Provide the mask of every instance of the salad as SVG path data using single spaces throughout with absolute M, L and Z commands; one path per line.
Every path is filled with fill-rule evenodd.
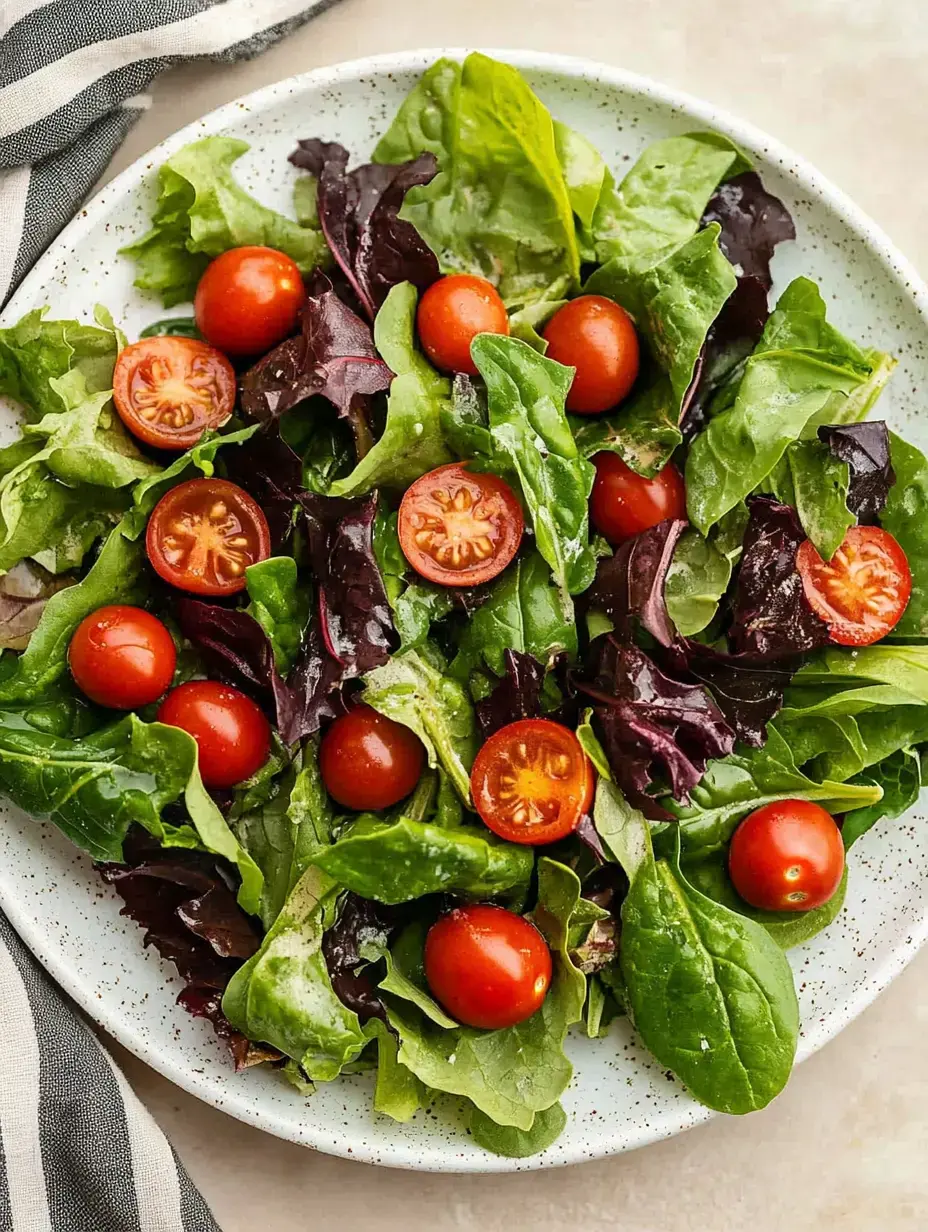
M 928 460 L 871 414 L 896 361 L 841 334 L 816 284 L 798 277 L 771 302 L 773 250 L 795 237 L 791 216 L 731 140 L 709 131 L 673 136 L 647 147 L 619 180 L 586 138 L 552 117 L 515 69 L 476 53 L 428 69 L 363 165 L 334 141 L 294 138 L 292 219 L 261 205 L 234 177 L 245 142 L 211 135 L 181 149 L 160 166 L 152 228 L 120 253 L 152 300 L 152 325 L 131 343 L 100 305 L 91 325 L 34 311 L 0 333 L 0 390 L 22 407 L 22 434 L 0 453 L 0 792 L 83 848 L 184 982 L 179 1004 L 210 1021 L 239 1066 L 271 1065 L 303 1094 L 342 1075 L 373 1069 L 376 1112 L 406 1122 L 424 1107 L 466 1113 L 473 1140 L 491 1152 L 522 1157 L 547 1148 L 563 1129 L 569 1029 L 614 1046 L 609 1023 L 624 1014 L 661 1066 L 711 1109 L 742 1114 L 767 1105 L 789 1080 L 800 1020 L 787 950 L 824 930 L 842 910 L 854 842 L 916 801 L 928 728 Z

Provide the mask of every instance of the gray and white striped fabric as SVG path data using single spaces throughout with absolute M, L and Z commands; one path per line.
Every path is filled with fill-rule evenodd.
M 82 204 L 128 131 L 150 101 L 143 92 L 156 74 L 179 61 L 197 57 L 228 61 L 253 57 L 334 0 L 45 0 L 0 0 L 0 306 L 7 300 L 26 272 Z M 219 1232 L 218 1227 L 157 1125 L 81 1018 L 27 951 L 10 925 L 0 914 L 0 1000 L 4 1034 L 0 1051 L 0 1232 Z

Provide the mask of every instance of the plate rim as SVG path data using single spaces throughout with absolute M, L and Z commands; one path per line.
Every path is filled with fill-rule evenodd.
M 276 100 L 282 90 L 326 89 L 368 75 L 424 69 L 440 57 L 461 59 L 474 49 L 524 70 L 539 70 L 635 92 L 731 136 L 737 142 L 779 164 L 781 171 L 829 208 L 881 262 L 902 293 L 928 322 L 928 285 L 886 232 L 847 194 L 791 148 L 756 125 L 700 97 L 638 73 L 581 56 L 510 48 L 439 47 L 387 52 L 322 66 L 272 82 L 207 112 L 154 145 L 93 195 L 41 255 L 0 313 L 0 327 L 28 312 L 37 290 L 47 283 L 61 248 L 73 249 L 112 200 L 142 186 L 157 163 L 191 140 L 215 133 L 240 114 L 242 105 L 257 113 Z M 344 1158 L 415 1171 L 474 1173 L 523 1171 L 564 1166 L 634 1150 L 685 1131 L 717 1115 L 707 1109 L 688 1112 L 686 1125 L 666 1126 L 664 1117 L 643 1128 L 635 1143 L 604 1137 L 596 1152 L 573 1146 L 520 1161 L 487 1155 L 486 1161 L 466 1162 L 451 1153 L 442 1159 L 443 1148 L 435 1156 L 424 1141 L 416 1152 L 398 1142 L 392 1156 L 363 1141 L 341 1149 L 315 1132 L 309 1119 L 298 1128 L 282 1120 L 271 1110 L 255 1110 L 234 1091 L 216 1092 L 211 1079 L 182 1066 L 147 1041 L 145 1034 L 123 1018 L 118 1006 L 109 1007 L 99 999 L 32 920 L 31 913 L 0 877 L 0 907 L 34 956 L 88 1017 L 130 1052 L 186 1092 L 245 1123 L 286 1140 Z M 801 1035 L 797 1065 L 843 1031 L 898 976 L 928 939 L 928 908 L 912 927 L 904 931 L 880 965 L 868 972 L 826 1024 L 812 1021 Z

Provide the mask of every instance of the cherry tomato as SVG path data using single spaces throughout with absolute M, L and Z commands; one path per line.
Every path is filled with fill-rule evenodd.
M 682 519 L 686 517 L 686 499 L 683 478 L 673 463 L 667 463 L 661 472 L 652 479 L 645 478 L 630 469 L 616 453 L 602 451 L 593 458 L 596 474 L 590 500 L 590 514 L 594 527 L 614 545 L 618 544 L 669 518 Z
M 294 332 L 306 294 L 300 271 L 292 259 L 276 249 L 259 246 L 246 246 L 228 250 L 210 263 L 197 286 L 194 303 L 195 319 L 200 332 L 215 346 L 231 356 L 252 356 L 262 354 Z
M 800 545 L 796 558 L 796 567 L 802 579 L 805 596 L 818 616 L 828 623 L 830 640 L 840 645 L 859 646 L 870 645 L 888 634 L 901 619 L 910 597 L 912 584 L 910 568 L 905 553 L 894 537 L 880 527 L 856 526 L 849 529 L 842 544 L 830 562 L 824 562 L 812 542 L 807 540 Z
M 268 558 L 271 544 L 269 528 L 262 509 L 243 489 L 228 481 L 216 478 L 200 478 L 181 483 L 168 491 L 155 507 L 147 526 L 146 549 L 151 565 L 166 582 L 182 590 L 201 595 L 227 596 L 242 590 L 246 583 L 245 571 L 248 566 Z
M 729 852 L 729 871 L 736 890 L 745 901 L 758 908 L 773 911 L 806 911 L 827 902 L 836 891 L 843 875 L 845 859 L 843 842 L 837 825 L 829 813 L 813 802 L 792 799 L 766 805 L 752 813 L 742 821 L 732 837 Z
M 269 757 L 271 738 L 270 724 L 258 706 L 240 690 L 210 680 L 196 680 L 182 684 L 168 693 L 157 713 L 157 721 L 185 730 L 197 742 L 199 767 L 202 780 L 207 787 L 228 788 L 254 775 Z
M 415 788 L 424 767 L 424 748 L 417 736 L 408 728 L 366 705 L 359 705 L 338 718 L 327 729 L 320 746 L 320 770 L 327 790 L 339 804 L 354 810 L 380 810 L 396 804 Z
M 539 931 L 524 918 L 497 906 L 477 904 L 458 908 L 440 918 L 427 934 L 424 954 L 426 978 L 431 991 L 452 1017 L 469 1026 L 491 1030 L 503 1029 L 523 1021 L 536 1012 L 543 1002 L 552 978 L 552 962 L 549 949 Z
M 171 684 L 176 664 L 176 651 L 171 635 L 163 623 L 144 609 L 127 605 L 109 605 L 96 610 L 81 621 L 71 639 L 68 656 L 71 673 L 79 688 L 97 704 L 116 709 L 135 709 L 157 700 Z
M 470 355 L 471 342 L 478 334 L 485 333 L 508 335 L 510 331 L 508 315 L 496 288 L 486 280 L 472 275 L 457 274 L 446 276 L 433 283 L 422 296 L 417 312 L 417 326 L 423 349 L 435 365 L 443 371 L 477 375 L 478 371 Z
M 407 490 L 399 507 L 398 532 L 404 556 L 418 573 L 434 583 L 447 586 L 473 586 L 496 577 L 511 562 L 519 547 L 524 527 L 523 511 L 507 482 L 491 474 L 472 473 L 461 464 L 452 463 L 420 476 Z
M 145 338 L 126 347 L 118 355 L 113 374 L 113 400 L 118 414 L 131 433 L 148 445 L 160 449 L 183 451 L 197 443 L 206 429 L 220 427 L 232 414 L 236 391 L 235 373 L 227 358 L 214 347 L 197 339 L 172 336 Z
M 614 301 L 598 295 L 583 295 L 567 303 L 555 313 L 544 329 L 543 336 L 547 344 L 546 357 L 577 369 L 566 402 L 568 411 L 580 414 L 591 414 L 605 411 L 617 405 L 629 394 L 638 374 L 640 358 L 638 340 L 634 325 L 628 313 Z
M 525 719 L 507 725 L 490 737 L 478 752 L 471 772 L 471 787 L 476 810 L 487 826 L 498 835 L 512 842 L 534 845 L 550 843 L 566 836 L 576 828 L 591 803 L 594 783 L 593 769 L 575 734 L 561 724 L 545 719 Z

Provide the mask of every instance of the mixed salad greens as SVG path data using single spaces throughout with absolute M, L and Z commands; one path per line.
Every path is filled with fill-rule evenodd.
M 212 1022 L 240 1067 L 268 1062 L 305 1093 L 343 1073 L 376 1069 L 375 1110 L 405 1122 L 426 1105 L 466 1107 L 473 1139 L 488 1150 L 521 1157 L 547 1148 L 564 1128 L 568 1029 L 608 1040 L 610 1021 L 625 1014 L 655 1058 L 708 1107 L 738 1114 L 765 1106 L 788 1081 L 800 1022 L 787 949 L 814 936 L 842 910 L 846 848 L 917 799 L 928 726 L 928 460 L 869 415 L 895 365 L 891 356 L 857 346 L 830 323 L 817 285 L 798 277 L 768 306 L 774 247 L 795 237 L 787 207 L 766 191 L 746 155 L 718 133 L 689 133 L 649 145 L 619 182 L 587 139 L 552 117 L 515 69 L 478 54 L 429 68 L 363 166 L 332 141 L 295 139 L 294 219 L 259 204 L 234 178 L 245 142 L 213 135 L 185 147 L 160 166 L 152 229 L 125 250 L 140 288 L 195 313 L 156 321 L 131 345 L 101 306 L 90 325 L 33 312 L 0 333 L 0 390 L 22 406 L 22 435 L 0 453 L 0 791 L 36 818 L 49 819 L 90 856 L 185 982 L 179 1002 Z

